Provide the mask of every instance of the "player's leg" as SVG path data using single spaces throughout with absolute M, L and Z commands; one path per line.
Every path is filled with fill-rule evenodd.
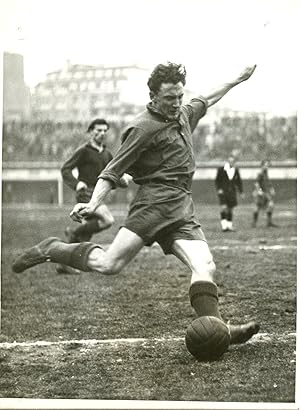
M 260 210 L 263 209 L 264 203 L 264 201 L 262 195 L 256 195 L 255 198 L 255 209 L 253 213 L 252 226 L 253 227 L 255 228 L 257 224 L 259 217 Z
M 205 240 L 191 240 L 182 239 L 175 240 L 172 246 L 172 253 L 179 258 L 184 264 L 190 268 L 192 273 L 191 282 L 189 293 L 191 304 L 198 316 L 214 316 L 222 320 L 219 310 L 218 301 L 218 292 L 217 287 L 213 280 L 213 276 L 216 268 L 212 255 Z M 259 325 L 253 321 L 242 325 L 228 325 L 231 337 L 231 344 L 235 344 L 244 343 L 259 331 Z
M 113 225 L 114 221 L 114 218 L 108 207 L 104 204 L 102 204 L 96 209 L 95 214 L 98 220 L 98 232 L 109 228 Z
M 277 225 L 273 223 L 272 216 L 273 218 L 274 204 L 274 203 L 272 199 L 269 199 L 266 209 L 267 221 L 267 227 L 277 227 Z
M 46 239 L 26 251 L 15 260 L 12 267 L 15 272 L 19 273 L 33 266 L 46 262 L 50 262 L 62 264 L 84 271 L 96 271 L 105 274 L 114 274 L 119 272 L 139 251 L 144 245 L 143 241 L 139 236 L 123 227 L 118 233 L 113 242 L 106 253 L 99 245 L 89 242 L 74 243 L 70 244 L 64 242 L 58 238 L 52 237 Z
M 193 240 L 179 239 L 174 241 L 172 248 L 172 253 L 186 265 L 191 271 L 191 284 L 189 292 L 191 303 L 198 316 L 214 316 L 221 319 L 221 315 L 218 308 L 218 300 L 217 287 L 214 281 L 214 275 L 216 268 L 213 258 L 207 243 L 205 240 Z
M 229 231 L 228 230 L 228 209 L 227 204 L 223 203 L 219 206 L 221 206 L 220 214 L 220 218 L 221 228 L 223 232 Z
M 228 206 L 227 213 L 227 230 L 230 231 L 234 231 L 233 224 L 233 208 Z
M 255 228 L 257 224 L 259 215 L 259 208 L 257 205 L 253 213 L 252 227 L 254 227 Z
M 144 246 L 144 242 L 142 238 L 133 232 L 123 226 L 118 232 L 112 243 L 106 251 L 98 248 L 93 250 L 90 254 L 87 263 L 89 270 L 96 271 L 103 274 L 109 275 L 118 273 L 131 261 Z

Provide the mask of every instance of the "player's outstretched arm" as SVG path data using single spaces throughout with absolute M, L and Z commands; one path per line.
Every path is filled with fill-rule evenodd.
M 230 82 L 224 84 L 218 87 L 210 92 L 206 95 L 204 95 L 208 102 L 208 108 L 216 103 L 228 93 L 232 88 L 241 83 L 249 79 L 252 75 L 257 65 L 253 65 L 255 66 L 247 67 L 242 71 L 238 77 Z
M 70 214 L 70 216 L 73 220 L 77 222 L 81 222 L 85 218 L 93 214 L 100 205 L 107 195 L 112 189 L 112 184 L 107 180 L 99 178 L 93 192 L 91 199 L 88 203 L 80 203 L 76 204 Z

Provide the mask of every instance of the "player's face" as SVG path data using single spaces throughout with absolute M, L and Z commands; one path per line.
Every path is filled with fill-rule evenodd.
M 105 124 L 96 124 L 92 131 L 91 132 L 92 137 L 95 143 L 99 145 L 103 144 L 105 142 L 105 138 L 108 130 L 108 126 Z
M 262 164 L 262 168 L 265 170 L 267 170 L 269 166 L 269 162 L 267 161 L 266 161 Z
M 235 162 L 235 158 L 231 156 L 228 158 L 228 161 L 231 167 L 233 166 Z
M 180 108 L 182 103 L 184 92 L 183 84 L 180 82 L 176 84 L 168 83 L 162 83 L 160 89 L 157 93 L 151 95 L 152 102 L 156 109 L 158 109 L 161 114 L 168 119 L 172 120 L 177 119 L 180 113 Z

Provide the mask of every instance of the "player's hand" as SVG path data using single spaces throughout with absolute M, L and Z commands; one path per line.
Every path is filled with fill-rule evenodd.
M 127 188 L 129 184 L 132 180 L 133 179 L 131 175 L 124 173 L 122 177 L 120 178 L 119 183 L 119 187 L 123 188 Z
M 252 66 L 250 66 L 245 68 L 240 74 L 238 78 L 238 82 L 240 83 L 249 79 L 252 75 L 256 68 L 256 65 Z
M 260 187 L 257 192 L 258 195 L 262 196 L 264 193 L 262 189 Z
M 240 194 L 241 199 L 245 199 L 245 194 L 243 193 Z
M 272 186 L 270 189 L 270 195 L 273 196 L 275 195 L 275 190 Z
M 222 195 L 224 193 L 223 189 L 218 189 L 217 193 L 220 195 Z
M 85 182 L 81 181 L 79 181 L 76 186 L 76 190 L 77 192 L 81 190 L 81 189 L 85 189 L 87 188 L 87 184 Z
M 79 222 L 81 223 L 83 219 L 84 219 L 88 216 L 94 213 L 94 209 L 88 204 L 90 203 L 77 203 L 74 207 L 70 214 L 70 216 L 74 221 Z

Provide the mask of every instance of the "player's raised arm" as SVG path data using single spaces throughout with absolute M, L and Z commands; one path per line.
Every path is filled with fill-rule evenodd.
M 214 89 L 204 96 L 207 99 L 208 103 L 208 108 L 216 103 L 228 93 L 232 88 L 241 83 L 249 79 L 252 75 L 256 67 L 256 65 L 250 67 L 246 67 L 240 74 L 237 78 L 218 87 Z

